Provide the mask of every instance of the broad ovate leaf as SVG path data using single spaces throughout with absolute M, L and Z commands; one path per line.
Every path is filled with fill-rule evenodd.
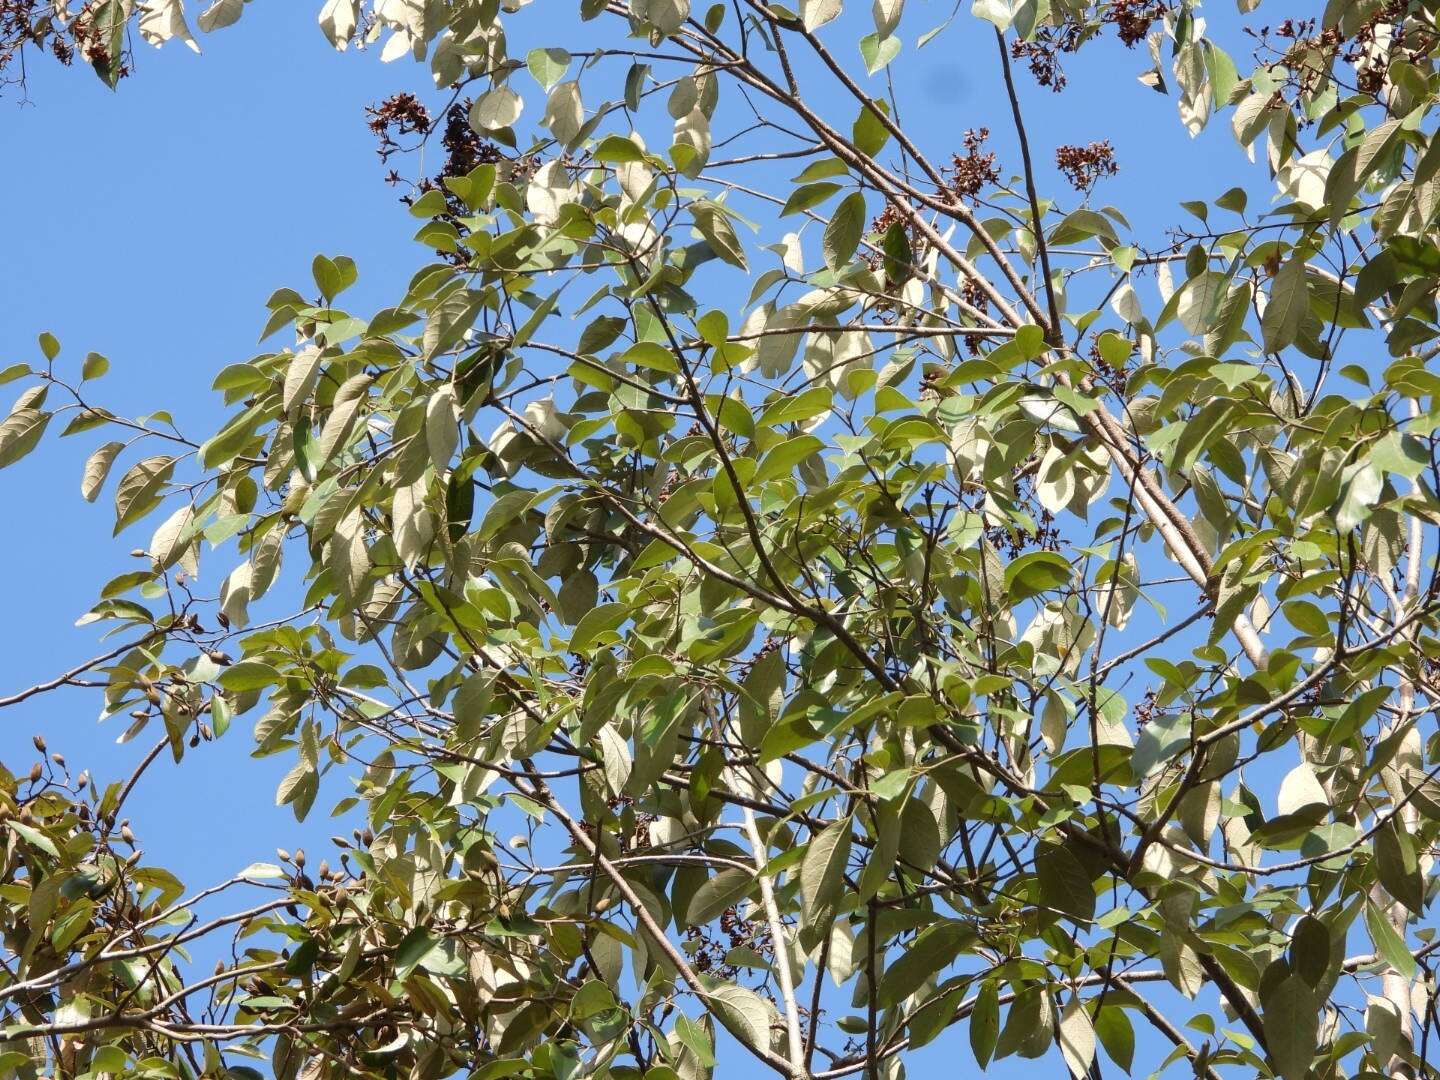
M 511 127 L 519 118 L 523 109 L 523 98 L 507 86 L 497 86 L 481 95 L 471 107 L 469 117 L 472 127 L 481 132 L 489 132 Z
M 327 0 L 319 15 L 319 25 L 335 49 L 342 51 L 346 49 L 358 25 L 360 12 L 360 0 Z

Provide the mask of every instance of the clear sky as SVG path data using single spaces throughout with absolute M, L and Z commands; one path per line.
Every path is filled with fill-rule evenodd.
M 170 409 L 182 429 L 205 435 L 222 414 L 209 384 L 220 367 L 255 354 L 267 296 L 280 285 L 306 286 L 315 253 L 350 255 L 361 271 L 348 305 L 364 311 L 392 303 L 425 254 L 409 240 L 416 224 L 385 184 L 362 108 L 398 90 L 425 90 L 429 73 L 405 60 L 384 66 L 376 53 L 336 55 L 314 25 L 318 0 L 251 4 L 238 26 L 201 40 L 206 53 L 197 57 L 174 41 L 161 52 L 139 47 L 138 72 L 113 94 L 86 70 L 32 60 L 27 100 L 13 88 L 0 102 L 0 205 L 6 206 L 6 244 L 0 260 L 0 366 L 39 358 L 36 333 L 55 332 L 67 354 L 105 353 L 114 365 L 96 397 L 120 413 Z M 7 583 L 6 646 L 0 653 L 0 697 L 51 676 L 106 648 L 92 627 L 73 627 L 106 579 L 132 567 L 128 550 L 146 543 L 156 522 L 143 523 L 111 541 L 111 490 L 90 506 L 79 495 L 80 466 L 98 439 L 83 435 L 63 442 L 51 437 L 22 465 L 0 472 L 0 501 L 9 515 L 0 536 Z M 1252 186 L 1264 175 L 1247 164 L 1228 133 L 1228 116 L 1194 143 L 1179 125 L 1174 103 L 1133 81 L 1149 59 L 1107 43 L 1070 65 L 1070 90 L 1056 96 L 1019 76 L 1038 157 L 1048 163 L 1056 145 L 1110 138 L 1123 171 L 1100 192 L 1125 208 L 1141 242 L 1156 246 L 1181 199 L 1216 197 L 1245 169 Z M 285 756 L 254 760 L 244 717 L 223 741 L 200 748 L 178 769 L 164 761 L 128 805 L 148 853 L 195 888 L 227 876 L 279 846 L 321 849 L 332 828 L 324 809 L 343 793 L 332 787 L 303 828 L 273 803 L 275 786 L 290 764 Z M 913 39 L 949 14 L 950 3 L 926 2 L 905 15 L 906 50 L 893 70 L 910 112 L 901 116 L 933 150 L 957 147 L 963 129 L 989 126 L 1003 165 L 1017 164 L 1002 103 L 991 96 L 996 59 L 990 30 L 962 10 L 951 29 L 917 54 Z M 117 748 L 118 720 L 98 727 L 94 692 L 70 689 L 0 713 L 0 758 L 13 768 L 29 767 L 31 734 L 42 729 L 53 748 L 107 781 L 127 774 L 153 735 Z M 914 1058 L 911 1076 L 940 1077 L 974 1066 L 957 1030 Z M 822 98 L 817 104 L 847 126 L 854 109 Z M 1004 1077 L 1037 1067 L 1011 1058 L 991 1070 Z M 212 592 L 229 562 L 201 578 Z M 573 11 L 573 4 L 541 0 L 534 7 Z

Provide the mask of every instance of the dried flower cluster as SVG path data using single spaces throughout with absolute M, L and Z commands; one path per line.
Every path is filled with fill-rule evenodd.
M 735 950 L 750 950 L 767 960 L 771 959 L 773 950 L 768 926 L 762 921 L 747 920 L 737 906 L 730 906 L 720 913 L 718 933 L 709 926 L 687 928 L 685 935 L 686 952 L 690 952 L 695 969 L 710 975 L 734 980 L 741 969 L 733 960 L 738 959 L 732 955 Z M 763 993 L 767 992 L 762 985 L 756 988 Z
M 1076 190 L 1088 194 L 1099 180 L 1114 175 L 1118 172 L 1118 165 L 1115 160 L 1113 147 L 1108 140 L 1090 142 L 1087 146 L 1063 145 L 1057 148 L 1055 158 L 1057 167 Z
M 982 127 L 978 129 L 967 129 L 963 136 L 964 155 L 952 154 L 951 165 L 943 171 L 949 176 L 951 192 L 958 198 L 974 201 L 985 187 L 998 183 L 999 177 L 995 152 L 986 150 L 989 128 Z
M 396 135 L 427 135 L 431 128 L 431 120 L 428 111 L 414 94 L 402 92 L 395 94 L 376 105 L 366 106 L 367 124 L 379 142 L 377 152 L 383 162 L 403 148 L 395 139 Z
M 1074 53 L 1104 26 L 1113 26 L 1119 39 L 1129 49 L 1145 40 L 1155 22 L 1163 17 L 1171 8 L 1170 0 L 1112 0 L 1107 4 L 1099 4 L 1089 17 L 1077 16 L 1054 26 L 1038 26 L 1028 39 L 1015 39 L 1010 46 L 1011 56 L 1017 60 L 1024 60 L 1038 84 L 1058 92 L 1064 89 L 1068 81 L 1060 62 L 1060 55 Z
M 1166 0 L 1114 0 L 1109 9 L 1102 14 L 1102 21 L 1114 26 L 1118 37 L 1128 47 L 1133 47 L 1146 39 L 1154 22 L 1162 18 L 1168 8 Z
M 392 154 L 416 150 L 435 130 L 440 130 L 445 159 L 440 170 L 432 177 L 423 177 L 413 185 L 413 191 L 401 196 L 401 201 L 410 206 L 420 194 L 438 189 L 446 198 L 447 212 L 440 217 L 453 223 L 468 212 L 463 203 L 445 184 L 446 178 L 466 176 L 480 165 L 507 160 L 497 145 L 481 137 L 469 123 L 468 115 L 471 101 L 453 102 L 446 112 L 442 129 L 415 95 L 408 93 L 396 93 L 379 104 L 366 108 L 367 124 L 378 141 L 377 152 L 383 162 L 388 162 Z M 398 170 L 391 169 L 385 178 L 389 184 L 398 185 L 405 182 Z M 419 141 L 414 145 L 403 145 L 397 138 L 418 135 Z
M 1039 85 L 1058 93 L 1064 89 L 1068 81 L 1059 59 L 1061 53 L 1074 53 L 1087 36 L 1083 24 L 1076 22 L 1068 22 L 1058 27 L 1039 27 L 1028 41 L 1018 38 L 1011 42 L 1010 51 L 1013 59 L 1025 61 L 1033 77 Z
M 66 21 L 58 20 L 51 0 L 0 0 L 0 74 L 4 74 L 16 60 L 23 66 L 22 51 L 28 45 L 47 52 L 64 65 L 69 66 L 78 55 L 102 72 L 111 71 L 115 82 L 129 75 L 131 70 L 121 57 L 111 58 L 109 44 L 101 38 L 107 36 L 95 23 L 93 11 L 85 11 Z M 0 82 L 24 82 L 23 69 L 18 79 L 3 78 Z
M 1256 57 L 1284 77 L 1286 90 L 1295 98 L 1315 93 L 1326 79 L 1333 78 L 1336 64 L 1351 64 L 1355 73 L 1355 91 L 1376 96 L 1383 91 L 1390 62 L 1400 59 L 1412 64 L 1422 63 L 1440 41 L 1440 34 L 1417 18 L 1406 17 L 1411 6 L 1406 0 L 1385 0 L 1373 9 L 1347 38 L 1338 27 L 1320 29 L 1315 18 L 1288 18 L 1275 25 L 1245 29 L 1257 42 Z

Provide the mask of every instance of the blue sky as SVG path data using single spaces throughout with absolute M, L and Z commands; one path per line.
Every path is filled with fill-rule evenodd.
M 8 152 L 0 183 L 10 240 L 0 266 L 0 365 L 37 358 L 36 333 L 50 329 L 71 357 L 98 350 L 113 362 L 97 396 L 119 413 L 169 408 L 183 429 L 204 436 L 223 414 L 208 385 L 220 367 L 255 354 L 267 296 L 280 285 L 306 286 L 315 253 L 351 255 L 360 267 L 359 284 L 345 297 L 352 308 L 365 311 L 391 303 L 425 256 L 409 239 L 416 225 L 382 177 L 362 108 L 398 90 L 425 90 L 429 73 L 406 61 L 382 65 L 376 52 L 336 55 L 314 25 L 317 0 L 252 5 L 238 26 L 202 40 L 203 57 L 173 43 L 161 51 L 140 48 L 138 72 L 113 94 L 87 71 L 32 62 L 26 102 L 14 91 L 0 101 L 0 137 Z M 84 435 L 62 442 L 51 438 L 23 464 L 0 473 L 0 499 L 11 515 L 0 541 L 9 584 L 6 649 L 0 655 L 0 696 L 28 686 L 105 649 L 92 628 L 73 627 L 106 579 L 132 567 L 128 551 L 147 542 L 153 521 L 112 540 L 110 491 L 92 506 L 78 496 L 81 465 L 97 439 Z M 1186 137 L 1173 102 L 1133 82 L 1149 58 L 1108 43 L 1069 64 L 1070 90 L 1055 96 L 1017 72 L 1038 159 L 1049 162 L 1056 145 L 1110 138 L 1123 171 L 1100 194 L 1124 207 L 1141 241 L 1156 244 L 1181 199 L 1214 197 L 1238 180 L 1264 180 L 1233 143 L 1226 116 L 1199 141 Z M 274 847 L 323 846 L 326 794 L 303 828 L 272 799 L 287 759 L 251 760 L 248 724 L 240 722 L 223 742 L 201 747 L 178 769 L 162 761 L 128 806 L 150 856 L 198 887 L 273 854 Z M 961 12 L 950 30 L 917 54 L 913 39 L 946 17 L 950 4 L 912 4 L 905 23 L 906 51 L 892 69 L 907 107 L 902 116 L 932 151 L 958 146 L 961 130 L 988 125 L 1003 165 L 1017 165 L 1004 104 L 995 94 L 996 49 L 989 28 Z M 117 748 L 118 721 L 97 727 L 94 694 L 70 689 L 5 711 L 0 729 L 0 759 L 20 769 L 31 761 L 30 735 L 42 729 L 51 747 L 105 781 L 127 774 L 151 737 Z M 911 1076 L 947 1076 L 955 1064 L 957 1032 L 915 1057 Z M 822 96 L 810 102 L 847 127 L 853 106 Z M 1008 1076 L 1034 1066 L 1011 1059 L 993 1071 Z M 529 103 L 538 112 L 540 92 L 529 82 Z M 835 49 L 852 49 L 837 26 Z

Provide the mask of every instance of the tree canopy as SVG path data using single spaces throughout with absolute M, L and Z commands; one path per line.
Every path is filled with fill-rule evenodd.
M 414 277 L 379 311 L 344 307 L 361 267 L 332 252 L 257 312 L 264 352 L 215 373 L 226 422 L 203 434 L 165 411 L 126 417 L 106 407 L 105 381 L 137 377 L 41 332 L 34 355 L 0 371 L 19 395 L 0 427 L 0 467 L 17 466 L 45 438 L 91 440 L 80 495 L 114 501 L 114 533 L 141 536 L 134 570 L 96 586 L 97 657 L 0 700 L 2 708 L 85 681 L 109 727 L 142 747 L 134 774 L 101 783 L 36 740 L 37 759 L 0 765 L 0 1076 L 699 1080 L 734 1075 L 900 1080 L 913 1050 L 946 1041 L 963 1070 L 1016 1055 L 1095 1080 L 1109 1071 L 1292 1079 L 1434 1075 L 1435 841 L 1440 828 L 1440 456 L 1439 2 L 1424 0 L 966 0 L 956 5 L 850 0 L 579 0 L 326 0 L 316 15 L 329 42 L 418 63 L 414 91 L 370 104 L 369 123 L 419 230 Z M 257 754 L 293 761 L 276 802 L 343 821 L 332 850 L 257 862 L 229 881 L 189 883 L 146 858 L 125 802 L 158 761 L 249 731 Z M 1110 49 L 1118 124 L 1128 95 L 1168 94 L 1189 133 L 1227 125 L 1254 165 L 1228 189 L 1180 206 L 1161 237 L 1132 229 L 1111 145 L 1038 146 L 1025 119 L 1057 101 L 1073 54 Z M 150 45 L 197 44 L 181 0 L 0 0 L 0 70 L 13 81 L 45 53 L 124 90 Z M 895 93 L 890 68 L 962 37 L 995 56 L 984 113 L 938 158 L 926 111 Z M 267 12 L 219 0 L 191 16 L 201 36 Z M 987 132 L 1014 131 L 1017 161 L 1000 161 Z

